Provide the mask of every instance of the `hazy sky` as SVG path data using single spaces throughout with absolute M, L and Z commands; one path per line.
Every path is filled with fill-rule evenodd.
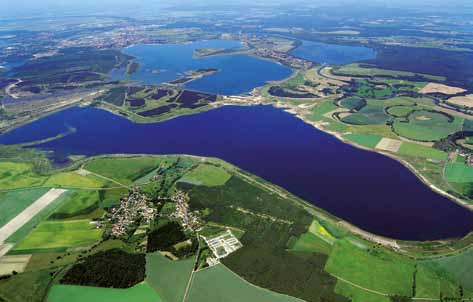
M 328 1 L 324 0 L 233 0 L 182 0 L 178 1 L 166 0 L 0 0 L 0 16 L 13 18 L 18 15 L 22 17 L 47 14 L 56 15 L 61 13 L 74 14 L 101 13 L 108 14 L 119 14 L 123 15 L 144 12 L 151 12 L 156 13 L 166 6 L 188 7 L 194 5 L 223 5 L 236 4 L 256 6 L 275 6 L 285 4 L 295 5 L 299 2 L 304 2 L 314 6 L 319 5 L 321 6 L 346 4 L 348 3 L 359 6 L 362 5 L 380 5 L 392 7 L 405 6 L 435 6 L 438 8 L 450 9 L 465 6 L 472 6 L 472 0 L 448 0 L 448 5 L 445 5 L 445 0 L 332 0 Z

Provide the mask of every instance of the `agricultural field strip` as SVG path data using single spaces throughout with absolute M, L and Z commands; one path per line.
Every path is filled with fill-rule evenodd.
M 0 243 L 2 243 L 18 230 L 42 210 L 57 199 L 61 195 L 67 190 L 61 189 L 51 189 L 41 197 L 33 203 L 0 229 Z

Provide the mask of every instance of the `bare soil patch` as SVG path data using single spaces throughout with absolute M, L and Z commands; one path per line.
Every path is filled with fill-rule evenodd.
M 402 144 L 402 141 L 388 138 L 382 138 L 380 142 L 377 144 L 375 148 L 381 150 L 387 151 L 395 153 L 398 151 Z
M 457 87 L 455 87 L 437 83 L 428 83 L 425 87 L 420 90 L 420 92 L 425 94 L 432 93 L 440 93 L 448 95 L 452 95 L 464 92 L 467 90 Z
M 24 271 L 31 257 L 31 255 L 7 255 L 9 256 L 5 256 L 0 259 L 0 276 L 10 274 L 14 271 L 18 273 L 20 273 Z
M 469 94 L 469 95 L 453 97 L 448 99 L 447 102 L 458 106 L 473 107 L 473 94 Z

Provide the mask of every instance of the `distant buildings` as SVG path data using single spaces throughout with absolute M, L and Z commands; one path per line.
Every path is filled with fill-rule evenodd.
M 254 53 L 258 56 L 265 58 L 272 59 L 277 61 L 284 65 L 297 69 L 307 69 L 311 67 L 312 63 L 308 61 L 298 58 L 284 52 L 280 52 L 265 48 L 257 49 Z

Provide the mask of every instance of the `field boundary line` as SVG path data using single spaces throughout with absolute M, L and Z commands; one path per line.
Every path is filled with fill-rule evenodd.
M 187 300 L 188 295 L 192 285 L 195 271 L 195 268 L 199 260 L 199 258 L 197 254 L 194 264 L 194 265 L 190 274 L 188 282 L 186 288 L 186 290 L 183 297 L 182 302 L 186 302 Z M 198 250 L 200 250 L 200 239 L 199 242 Z

